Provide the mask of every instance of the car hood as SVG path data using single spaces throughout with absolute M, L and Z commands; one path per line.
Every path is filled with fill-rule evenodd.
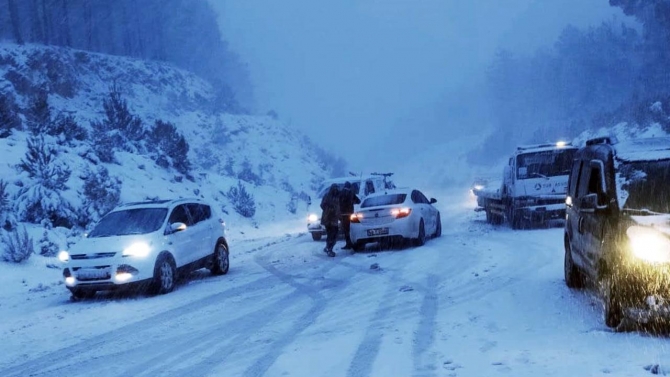
M 90 255 L 101 253 L 119 253 L 131 245 L 140 242 L 148 242 L 148 238 L 147 235 L 128 235 L 126 236 L 98 237 L 92 238 L 84 238 L 82 239 L 70 248 L 69 253 L 71 255 L 83 254 Z
M 650 227 L 663 233 L 670 236 L 670 214 L 663 214 L 661 215 L 635 216 L 630 216 L 630 217 L 635 225 Z

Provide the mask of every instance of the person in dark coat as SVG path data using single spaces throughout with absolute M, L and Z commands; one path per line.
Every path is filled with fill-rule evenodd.
M 326 246 L 324 250 L 330 257 L 334 257 L 335 255 L 333 248 L 336 242 L 337 236 L 339 229 L 340 210 L 339 191 L 337 184 L 332 184 L 329 190 L 323 198 L 320 205 L 322 211 L 321 223 L 326 229 L 327 238 L 326 241 Z
M 343 189 L 340 193 L 340 206 L 341 218 L 342 226 L 346 241 L 346 243 L 343 249 L 353 249 L 353 244 L 350 235 L 350 217 L 354 212 L 354 205 L 360 203 L 360 200 L 353 191 L 351 183 L 347 181 L 344 185 Z

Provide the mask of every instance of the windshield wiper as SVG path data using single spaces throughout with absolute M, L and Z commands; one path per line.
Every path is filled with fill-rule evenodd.
M 548 176 L 542 174 L 537 172 L 533 172 L 532 174 L 531 172 L 531 176 L 538 176 L 542 178 L 548 179 Z
M 661 213 L 649 210 L 650 209 L 639 209 L 627 208 L 623 208 L 623 211 L 629 213 L 637 215 L 647 216 L 660 215 L 668 215 L 665 213 Z

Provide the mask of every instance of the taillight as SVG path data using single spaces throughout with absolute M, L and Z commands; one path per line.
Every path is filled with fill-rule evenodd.
M 402 218 L 409 216 L 411 212 L 411 208 L 397 208 L 391 210 L 391 214 L 397 219 Z
M 354 214 L 350 215 L 350 222 L 353 223 L 360 223 L 360 219 L 364 216 L 362 214 L 358 213 L 352 213 Z

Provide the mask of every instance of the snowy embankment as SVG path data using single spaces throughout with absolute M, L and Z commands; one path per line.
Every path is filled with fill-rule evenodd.
M 0 330 L 5 346 L 0 359 L 0 375 L 87 375 L 94 370 L 98 375 L 325 376 L 554 376 L 647 375 L 651 369 L 662 371 L 667 359 L 665 337 L 640 333 L 613 333 L 603 325 L 601 303 L 588 291 L 571 291 L 563 284 L 562 228 L 517 231 L 485 224 L 483 216 L 472 211 L 474 204 L 465 187 L 456 192 L 434 191 L 443 217 L 443 237 L 429 240 L 424 247 L 381 250 L 370 244 L 365 252 L 351 255 L 339 249 L 336 258 L 328 258 L 320 251 L 324 245 L 300 234 L 237 241 L 231 245 L 231 271 L 227 276 L 213 277 L 204 270 L 195 272 L 171 294 L 160 296 L 100 294 L 96 300 L 71 303 L 63 286 L 49 286 L 41 291 L 26 291 L 2 301 Z M 45 282 L 58 280 L 54 272 Z

